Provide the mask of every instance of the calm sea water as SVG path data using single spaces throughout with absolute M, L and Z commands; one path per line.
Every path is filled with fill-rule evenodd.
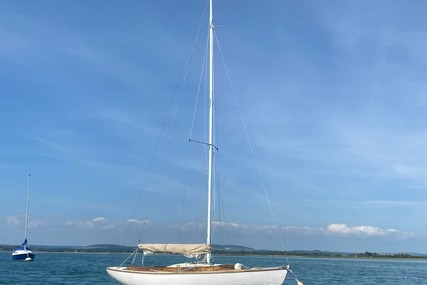
M 118 285 L 107 274 L 105 270 L 106 266 L 116 266 L 126 259 L 127 255 L 123 254 L 94 254 L 70 253 L 66 254 L 54 253 L 37 253 L 36 259 L 31 263 L 11 261 L 11 252 L 0 252 L 0 284 L 41 285 L 49 284 L 68 285 L 75 284 L 84 285 L 105 284 Z M 407 284 L 427 284 L 427 261 L 399 260 L 385 260 L 302 258 L 289 258 L 291 267 L 305 285 L 315 284 L 319 285 L 342 284 L 348 285 L 363 284 L 400 285 Z M 230 263 L 240 262 L 248 266 L 280 265 L 286 263 L 283 258 L 275 257 L 263 257 L 253 256 L 231 257 L 217 256 L 214 262 L 221 263 L 232 262 Z M 146 258 L 145 264 L 149 265 L 150 261 L 166 264 L 183 261 L 176 257 L 156 256 L 151 256 Z M 293 278 L 288 275 L 284 285 L 296 284 Z

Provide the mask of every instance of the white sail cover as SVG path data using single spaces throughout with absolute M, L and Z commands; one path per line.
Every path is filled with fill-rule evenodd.
M 154 253 L 180 254 L 185 255 L 191 255 L 206 254 L 211 251 L 211 245 L 207 244 L 138 244 L 138 247 L 140 250 L 147 251 Z

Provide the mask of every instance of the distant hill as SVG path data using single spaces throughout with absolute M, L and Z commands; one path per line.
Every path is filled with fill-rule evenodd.
M 135 246 L 127 246 L 112 244 L 95 244 L 97 245 L 92 245 L 83 247 L 84 250 L 87 251 L 93 251 L 112 252 L 131 252 L 135 250 Z
M 254 249 L 249 247 L 236 245 L 213 245 L 213 251 L 216 252 L 232 252 L 230 253 L 237 252 L 246 252 L 248 253 L 257 251 Z

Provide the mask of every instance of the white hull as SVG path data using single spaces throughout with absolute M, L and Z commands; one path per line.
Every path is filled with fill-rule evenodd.
M 16 260 L 32 261 L 34 259 L 35 255 L 31 250 L 27 249 L 17 249 L 13 251 L 12 256 L 13 259 Z
M 178 273 L 146 271 L 139 271 L 127 270 L 126 267 L 107 267 L 107 273 L 114 279 L 124 285 L 195 285 L 278 285 L 282 285 L 287 275 L 287 269 L 283 267 L 265 268 L 229 271 L 221 272 L 212 272 L 194 273 L 184 272 Z

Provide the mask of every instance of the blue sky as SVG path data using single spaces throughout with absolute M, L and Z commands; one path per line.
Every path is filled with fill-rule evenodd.
M 219 1 L 214 2 L 217 37 L 234 87 L 228 87 L 220 55 L 217 61 L 217 136 L 220 190 L 228 231 L 224 242 L 268 249 L 280 248 L 262 185 L 264 184 L 286 249 L 312 249 L 350 251 L 412 251 L 426 253 L 427 229 L 424 221 L 427 216 L 427 80 L 427 26 L 424 1 L 261 1 Z M 204 147 L 188 141 L 200 72 L 200 52 L 195 53 L 185 86 L 181 88 L 183 72 L 206 1 L 2 1 L 0 12 L 0 243 L 15 244 L 22 240 L 27 176 L 31 172 L 30 244 L 85 245 L 100 243 L 134 244 L 138 241 L 142 220 L 150 209 L 142 240 L 149 242 L 193 241 L 205 218 L 205 184 Z M 260 181 L 240 120 L 242 116 L 261 175 Z M 193 140 L 204 140 L 200 119 L 194 125 Z M 175 105 L 178 110 L 170 141 L 167 136 Z M 195 48 L 204 51 L 205 23 L 201 43 Z M 195 115 L 204 115 L 198 107 Z M 201 154 L 199 160 L 189 155 Z M 159 168 L 163 174 L 156 180 Z

